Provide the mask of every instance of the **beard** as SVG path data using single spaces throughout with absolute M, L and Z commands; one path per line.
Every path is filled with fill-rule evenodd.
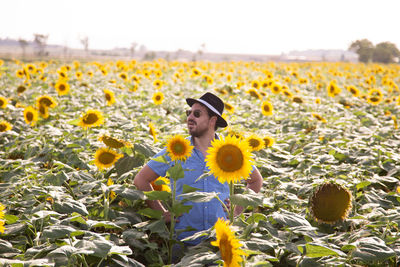
M 188 129 L 189 133 L 192 137 L 200 137 L 204 135 L 205 135 L 208 130 L 208 127 L 198 128 L 197 125 L 197 123 L 193 121 L 191 121 L 196 127 L 195 129 Z

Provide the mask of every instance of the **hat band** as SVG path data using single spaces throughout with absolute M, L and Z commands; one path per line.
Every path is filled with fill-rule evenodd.
M 220 113 L 212 106 L 207 102 L 201 99 L 197 99 L 198 102 L 200 102 L 210 109 L 212 111 L 218 115 L 218 116 L 222 117 Z

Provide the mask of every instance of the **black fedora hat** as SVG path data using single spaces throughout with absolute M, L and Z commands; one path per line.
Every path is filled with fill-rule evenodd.
M 191 107 L 194 103 L 201 103 L 214 113 L 215 113 L 218 119 L 217 120 L 216 125 L 223 128 L 227 126 L 228 125 L 224 118 L 222 118 L 222 116 L 224 108 L 224 104 L 222 100 L 220 98 L 213 94 L 209 92 L 207 92 L 202 96 L 198 99 L 188 98 L 186 100 L 187 104 Z

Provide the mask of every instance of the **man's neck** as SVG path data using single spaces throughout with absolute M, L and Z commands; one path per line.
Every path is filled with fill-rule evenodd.
M 193 137 L 194 139 L 193 138 L 194 147 L 202 152 L 204 156 L 206 156 L 206 152 L 211 145 L 211 141 L 214 140 L 215 136 L 215 131 L 211 131 L 206 134 L 200 137 Z

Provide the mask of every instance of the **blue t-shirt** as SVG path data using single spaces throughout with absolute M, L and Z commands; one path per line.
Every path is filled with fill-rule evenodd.
M 200 150 L 193 148 L 191 155 L 185 162 L 181 162 L 183 169 L 188 169 L 185 173 L 184 178 L 177 180 L 177 189 L 176 194 L 177 199 L 182 192 L 184 184 L 197 188 L 202 192 L 215 192 L 219 193 L 219 198 L 223 201 L 229 198 L 229 187 L 228 183 L 221 184 L 213 175 L 200 179 L 196 182 L 199 176 L 209 171 L 203 155 Z M 178 239 L 180 240 L 192 235 L 197 232 L 208 229 L 213 226 L 219 218 L 227 219 L 227 214 L 224 210 L 220 202 L 216 199 L 212 199 L 211 201 L 198 203 L 186 202 L 185 205 L 191 205 L 193 206 L 189 212 L 182 215 L 176 225 L 175 230 L 185 229 L 189 226 L 197 230 L 195 231 L 186 231 L 178 235 Z M 147 164 L 158 176 L 165 176 L 167 171 L 171 166 L 171 160 L 164 147 L 164 149 L 155 155 L 154 158 L 164 155 L 169 164 L 153 160 L 150 160 Z M 202 239 L 195 239 L 197 240 L 185 242 L 190 245 L 198 244 Z M 188 138 L 193 146 L 192 136 L 189 138 Z

